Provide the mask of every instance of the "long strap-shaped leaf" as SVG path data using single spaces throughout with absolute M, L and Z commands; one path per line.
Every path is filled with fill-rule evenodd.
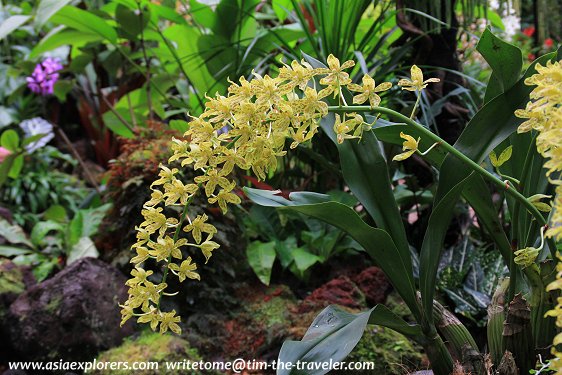
M 422 246 L 420 269 L 420 286 L 423 308 L 427 318 L 427 322 L 432 322 L 432 310 L 436 276 L 445 233 L 452 216 L 454 204 L 461 194 L 463 184 L 472 171 L 458 159 L 451 155 L 447 155 L 440 169 L 440 179 L 435 200 L 435 207 L 431 215 Z M 524 79 L 535 72 L 534 66 L 539 62 L 544 63 L 555 55 L 549 54 L 536 61 L 530 67 L 522 78 L 512 87 L 488 102 L 471 120 L 455 145 L 455 147 L 473 160 L 479 163 L 487 156 L 490 151 L 511 134 L 515 131 L 520 122 L 513 114 L 515 110 L 524 106 L 532 89 L 524 84 Z M 446 221 L 447 225 L 442 224 Z
M 245 188 L 245 193 L 251 200 L 260 205 L 274 207 L 284 207 L 318 219 L 335 226 L 346 232 L 357 241 L 383 270 L 394 287 L 414 314 L 418 316 L 419 310 L 415 295 L 415 286 L 412 279 L 407 276 L 410 271 L 411 264 L 405 264 L 389 234 L 384 230 L 372 227 L 365 223 L 352 208 L 341 203 L 330 201 L 329 196 L 315 193 L 302 192 L 289 194 L 290 201 L 278 195 L 273 191 L 266 191 L 257 189 Z
M 406 264 L 410 264 L 411 271 L 410 250 L 401 216 L 391 188 L 388 167 L 381 145 L 373 132 L 365 132 L 360 141 L 351 140 L 338 144 L 333 128 L 335 118 L 333 112 L 321 120 L 321 127 L 337 146 L 339 153 L 341 167 L 345 181 L 353 193 L 372 217 L 379 228 L 386 230 L 391 236 Z M 413 271 L 407 274 L 413 278 Z
M 288 366 L 278 366 L 277 375 L 294 375 L 298 374 L 317 375 L 322 375 L 330 372 L 330 365 L 342 361 L 353 349 L 362 337 L 367 324 L 376 324 L 390 328 L 411 338 L 419 337 L 421 333 L 420 327 L 416 325 L 410 325 L 396 315 L 383 305 L 378 305 L 368 311 L 357 314 L 352 314 L 332 305 L 322 311 L 314 320 L 301 341 L 285 341 L 279 355 L 279 364 L 291 364 L 295 367 L 289 370 Z M 296 369 L 297 363 L 305 368 Z

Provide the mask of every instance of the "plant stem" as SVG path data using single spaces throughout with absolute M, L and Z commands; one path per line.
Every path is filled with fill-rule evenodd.
M 360 111 L 367 112 L 374 112 L 388 115 L 414 127 L 434 142 L 439 142 L 441 147 L 459 159 L 473 170 L 495 185 L 499 188 L 504 190 L 528 210 L 540 225 L 546 225 L 547 222 L 538 209 L 531 203 L 520 193 L 515 188 L 506 186 L 506 184 L 481 166 L 425 127 L 400 113 L 390 109 L 381 107 L 357 106 L 337 107 L 339 106 L 329 106 L 328 109 L 331 112 L 356 112 Z
M 418 91 L 417 93 L 417 97 L 416 101 L 412 110 L 412 112 L 410 116 L 410 119 L 413 119 L 415 115 L 416 110 L 419 104 L 421 97 L 421 91 Z

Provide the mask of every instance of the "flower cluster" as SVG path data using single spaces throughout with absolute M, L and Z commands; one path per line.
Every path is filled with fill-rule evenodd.
M 519 133 L 535 130 L 538 134 L 536 141 L 537 151 L 546 159 L 545 166 L 550 182 L 557 186 L 550 229 L 546 232 L 547 236 L 556 238 L 558 240 L 562 239 L 562 180 L 560 176 L 562 169 L 562 67 L 561 61 L 555 62 L 550 61 L 544 66 L 537 64 L 536 69 L 538 73 L 526 79 L 525 84 L 536 86 L 530 94 L 531 100 L 524 110 L 520 109 L 515 112 L 516 117 L 528 119 L 517 128 Z
M 561 61 L 555 62 L 550 61 L 544 66 L 537 64 L 536 69 L 538 73 L 526 79 L 525 84 L 536 86 L 530 94 L 531 101 L 527 105 L 525 110 L 517 110 L 514 114 L 518 117 L 528 119 L 517 128 L 520 133 L 534 130 L 538 132 L 536 143 L 537 149 L 546 160 L 544 166 L 547 170 L 547 175 L 550 181 L 557 186 L 550 226 L 546 233 L 547 236 L 552 237 L 558 240 L 562 239 L 562 180 L 560 176 L 562 169 L 562 67 Z M 552 351 L 556 358 L 551 362 L 551 368 L 557 370 L 557 374 L 562 374 L 562 354 L 556 350 L 556 345 L 562 344 L 562 334 L 558 334 L 554 339 Z M 547 291 L 562 290 L 562 257 L 557 264 L 557 279 L 547 286 Z M 556 325 L 562 328 L 562 297 L 557 297 L 558 305 L 545 315 L 556 317 Z
M 59 78 L 59 71 L 63 69 L 63 67 L 59 60 L 52 58 L 46 58 L 42 63 L 37 64 L 31 76 L 26 78 L 28 86 L 32 92 L 45 96 L 53 94 L 55 84 Z
M 341 91 L 343 87 L 359 93 L 353 100 L 357 105 L 368 101 L 371 106 L 379 105 L 381 99 L 377 94 L 392 87 L 390 83 L 377 84 L 367 74 L 363 79 L 363 85 L 352 84 L 349 74 L 345 70 L 354 66 L 354 61 L 347 61 L 342 64 L 330 54 L 327 68 L 314 68 L 306 62 L 294 62 L 281 68 L 277 77 L 255 74 L 251 82 L 241 77 L 237 83 L 231 82 L 227 96 L 218 95 L 207 100 L 205 112 L 190 122 L 188 130 L 181 139 L 173 138 L 171 144 L 172 156 L 168 159 L 169 166 L 161 165 L 158 179 L 151 184 L 152 194 L 142 211 L 144 220 L 137 228 L 137 242 L 133 246 L 136 254 L 131 261 L 135 266 L 128 281 L 129 298 L 122 306 L 122 324 L 135 315 L 140 323 L 150 323 L 153 330 L 181 332 L 175 311 L 165 313 L 159 309 L 162 296 L 168 295 L 166 279 L 169 273 L 176 275 L 181 283 L 186 279 L 200 279 L 197 269 L 196 254 L 185 255 L 191 250 L 200 251 L 207 262 L 219 245 L 213 238 L 217 231 L 206 214 L 192 215 L 188 206 L 196 195 L 201 195 L 212 205 L 218 205 L 224 214 L 229 206 L 241 203 L 233 173 L 235 169 L 250 170 L 261 180 L 276 169 L 279 158 L 285 155 L 287 140 L 291 149 L 311 140 L 318 130 L 320 119 L 328 114 L 328 105 L 324 99 L 330 96 L 343 98 Z M 361 115 L 352 112 L 343 119 L 338 118 L 334 127 L 339 142 L 349 138 L 360 138 L 365 123 Z M 141 267 L 148 258 L 164 264 L 163 278 L 155 283 L 153 271 L 146 271 Z M 191 166 L 197 174 L 192 183 L 184 183 L 179 177 L 181 171 L 173 166 Z M 166 216 L 173 206 L 182 207 L 180 218 Z

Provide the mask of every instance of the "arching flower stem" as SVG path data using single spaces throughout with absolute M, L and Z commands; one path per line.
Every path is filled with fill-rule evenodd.
M 546 220 L 537 208 L 530 202 L 516 189 L 512 188 L 506 189 L 505 182 L 501 180 L 475 162 L 434 133 L 422 125 L 398 112 L 384 107 L 356 106 L 348 106 L 344 107 L 334 106 L 329 106 L 327 111 L 336 113 L 347 112 L 373 112 L 387 115 L 415 128 L 428 138 L 441 146 L 445 150 L 459 159 L 470 168 L 503 191 L 512 196 L 518 202 L 526 208 L 537 221 L 539 225 L 543 226 L 547 224 Z M 556 255 L 556 247 L 549 240 L 549 248 L 554 258 Z

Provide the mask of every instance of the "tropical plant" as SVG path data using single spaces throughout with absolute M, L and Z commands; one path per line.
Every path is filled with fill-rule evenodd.
M 192 122 L 186 134 L 191 140 L 173 139 L 171 163 L 191 164 L 199 174 L 194 183 L 184 184 L 175 177 L 180 169 L 161 166 L 160 178 L 152 184 L 153 194 L 142 212 L 145 220 L 138 228 L 136 250 L 128 300 L 122 306 L 123 323 L 134 316 L 154 329 L 180 331 L 176 311 L 161 311 L 161 299 L 168 295 L 167 277 L 174 273 L 181 281 L 187 278 L 199 279 L 196 255 L 186 249 L 200 249 L 207 262 L 220 245 L 212 239 L 217 231 L 206 214 L 191 216 L 190 205 L 194 196 L 204 192 L 210 204 L 216 204 L 226 213 L 230 204 L 240 204 L 240 197 L 233 192 L 237 184 L 229 175 L 235 167 L 251 170 L 260 179 L 265 179 L 268 171 L 275 170 L 278 157 L 285 155 L 285 137 L 292 140 L 291 149 L 309 141 L 321 127 L 338 148 L 343 176 L 351 191 L 365 209 L 359 212 L 322 194 L 303 192 L 290 194 L 288 199 L 271 191 L 245 189 L 246 195 L 259 205 L 283 208 L 316 218 L 343 230 L 356 240 L 383 270 L 414 316 L 416 322 L 406 322 L 381 305 L 356 316 L 330 306 L 314 321 L 302 342 L 285 342 L 280 354 L 280 361 L 340 361 L 351 351 L 368 323 L 389 327 L 420 343 L 424 348 L 436 374 L 451 374 L 454 361 L 460 361 L 470 372 L 485 372 L 485 361 L 469 332 L 454 316 L 434 300 L 439 265 L 445 236 L 456 205 L 461 196 L 472 206 L 482 226 L 493 241 L 509 270 L 510 279 L 500 313 L 489 328 L 490 348 L 501 348 L 491 356 L 505 362 L 514 359 L 522 374 L 535 366 L 534 350 L 547 347 L 555 334 L 554 321 L 542 317 L 553 305 L 555 294 L 545 292 L 546 284 L 552 280 L 556 248 L 554 241 L 543 236 L 547 219 L 537 206 L 533 195 L 546 193 L 550 186 L 540 171 L 542 162 L 532 147 L 532 135 L 514 135 L 520 122 L 513 113 L 527 101 L 531 88 L 523 83 L 543 64 L 557 58 L 555 54 L 544 55 L 520 77 L 522 57 L 520 51 L 486 31 L 480 40 L 479 49 L 493 69 L 483 108 L 473 117 L 455 145 L 449 144 L 415 120 L 416 106 L 409 117 L 380 105 L 378 93 L 391 87 L 389 83 L 377 84 L 366 74 L 361 85 L 354 85 L 345 70 L 354 66 L 353 60 L 341 63 L 332 55 L 328 56 L 328 67 L 311 58 L 281 69 L 278 77 L 265 76 L 231 85 L 228 97 L 218 96 L 207 101 L 206 111 Z M 415 281 L 411 250 L 392 189 L 387 160 L 379 141 L 402 146 L 403 151 L 392 159 L 400 162 L 418 153 L 439 171 L 439 179 L 431 213 L 420 251 L 419 282 Z M 526 161 L 506 155 L 498 158 L 512 166 L 509 172 L 505 169 L 499 174 L 480 165 L 493 149 L 504 150 L 509 141 L 515 148 L 527 151 Z M 401 79 L 398 86 L 415 93 L 419 101 L 423 89 L 437 78 L 424 79 L 420 69 L 413 65 L 410 79 Z M 493 203 L 490 186 L 505 197 L 513 228 L 510 242 Z M 156 280 L 141 266 L 150 257 L 164 266 L 162 280 Z M 507 326 L 522 318 L 523 329 L 495 331 L 505 321 Z M 178 205 L 181 212 L 179 219 L 169 216 L 174 210 Z M 381 114 L 399 122 L 376 121 Z M 375 228 L 364 221 L 368 216 L 377 224 Z M 521 250 L 514 254 L 512 244 Z M 504 350 L 512 354 L 502 357 Z M 349 91 L 359 93 L 352 97 Z
M 35 277 L 40 281 L 49 276 L 55 268 L 63 266 L 83 257 L 98 257 L 98 252 L 91 238 L 97 231 L 103 217 L 111 205 L 103 205 L 95 208 L 78 210 L 70 221 L 67 212 L 61 205 L 52 205 L 43 215 L 43 220 L 36 223 L 33 227 L 28 238 L 22 228 L 16 224 L 10 224 L 7 220 L 0 218 L 0 234 L 10 245 L 0 245 L 0 255 L 4 257 L 12 257 L 12 261 L 17 264 L 32 266 Z
M 300 214 L 288 212 L 282 213 L 268 207 L 254 206 L 243 216 L 241 225 L 249 241 L 246 251 L 249 264 L 262 283 L 269 285 L 271 279 L 273 266 L 277 259 L 283 269 L 288 270 L 301 280 L 307 280 L 317 264 L 322 264 L 335 257 L 351 251 L 356 251 L 361 249 L 359 245 L 342 231 L 321 221 L 308 218 Z M 353 207 L 357 203 L 352 196 L 344 193 L 332 192 L 331 196 L 336 200 Z

